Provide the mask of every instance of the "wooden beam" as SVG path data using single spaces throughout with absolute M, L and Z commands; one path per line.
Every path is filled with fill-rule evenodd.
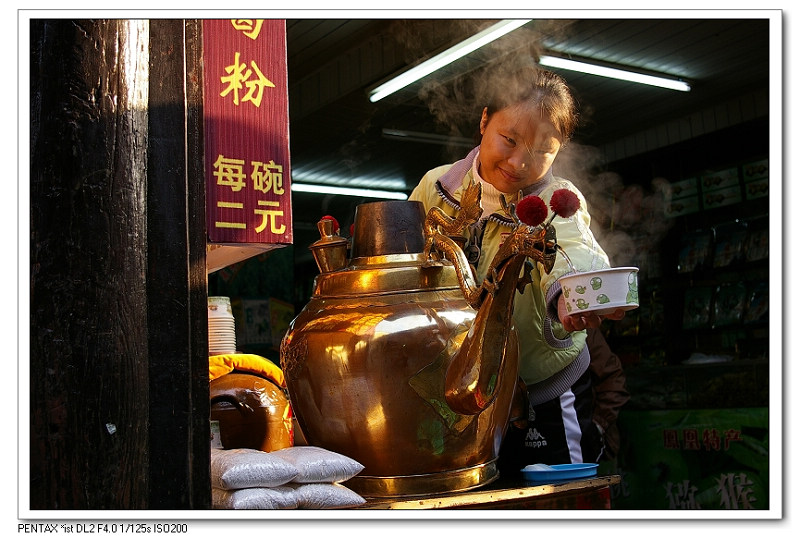
M 149 475 L 151 509 L 210 509 L 210 449 L 206 267 L 205 188 L 203 172 L 201 37 L 199 21 L 150 20 L 150 132 L 148 150 L 148 313 L 150 372 L 150 456 L 152 463 Z

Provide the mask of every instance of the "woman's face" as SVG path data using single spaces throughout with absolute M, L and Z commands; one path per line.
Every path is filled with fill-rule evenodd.
M 551 166 L 562 145 L 562 137 L 551 122 L 540 115 L 538 110 L 525 105 L 516 105 L 499 110 L 489 117 L 486 108 L 482 113 L 480 131 L 482 135 L 479 158 L 479 174 L 486 181 L 505 194 L 512 194 L 533 184 L 542 179 Z

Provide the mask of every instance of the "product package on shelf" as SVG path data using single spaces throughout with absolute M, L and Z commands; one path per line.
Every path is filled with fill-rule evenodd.
M 713 261 L 713 267 L 716 269 L 726 267 L 736 262 L 740 261 L 743 257 L 743 249 L 747 235 L 747 226 L 743 223 L 729 223 L 715 227 L 715 241 Z
M 706 173 L 701 176 L 701 188 L 702 192 L 710 192 L 733 187 L 738 187 L 740 183 L 739 176 L 739 171 L 737 167 L 732 167 L 724 169 Z
M 768 159 L 761 160 L 746 164 L 742 168 L 745 192 L 745 197 L 749 200 L 768 196 L 769 192 L 769 164 Z
M 742 173 L 744 181 L 747 182 L 757 179 L 769 178 L 769 159 L 762 159 L 760 160 L 748 163 L 742 166 Z
M 665 207 L 665 216 L 670 217 L 676 217 L 698 212 L 700 208 L 698 178 L 694 177 L 678 181 L 670 184 L 670 198 Z
M 710 321 L 711 308 L 714 288 L 708 286 L 691 287 L 685 291 L 685 297 L 683 317 L 683 329 L 695 329 L 707 327 Z
M 767 282 L 755 282 L 751 287 L 747 301 L 747 308 L 744 317 L 744 322 L 747 324 L 757 323 L 768 319 L 769 309 L 769 286 Z
M 294 306 L 287 302 L 272 297 L 262 298 L 237 297 L 232 300 L 232 307 L 235 314 L 240 347 L 245 349 L 256 350 L 265 349 L 278 350 L 282 339 L 294 315 Z
M 690 273 L 705 266 L 710 256 L 713 242 L 713 231 L 697 231 L 686 235 L 682 241 L 680 250 L 678 254 L 677 267 L 678 273 Z
M 769 255 L 769 228 L 764 225 L 760 226 L 751 226 L 748 231 L 744 246 L 744 256 L 747 261 L 752 262 L 768 259 Z
M 700 208 L 700 203 L 697 195 L 693 195 L 685 198 L 671 200 L 667 206 L 665 212 L 667 217 L 676 217 L 698 212 Z
M 714 327 L 722 327 L 740 323 L 743 318 L 747 302 L 747 287 L 743 282 L 720 285 L 717 290 L 714 302 Z
M 703 209 L 713 209 L 726 206 L 740 202 L 742 199 L 741 186 L 738 167 L 734 167 L 705 174 L 701 178 L 701 187 L 702 193 Z
M 703 198 L 703 209 L 714 209 L 731 205 L 741 202 L 741 189 L 738 185 L 726 189 L 722 189 L 711 192 L 704 193 Z
M 674 182 L 670 184 L 670 193 L 673 199 L 682 199 L 691 196 L 695 196 L 699 193 L 698 178 L 694 177 Z
M 745 196 L 747 200 L 751 200 L 768 196 L 769 192 L 769 178 L 764 178 L 762 179 L 757 179 L 747 183 L 744 185 L 745 191 Z

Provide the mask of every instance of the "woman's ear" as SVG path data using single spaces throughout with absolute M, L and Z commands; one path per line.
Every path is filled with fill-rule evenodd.
M 487 126 L 489 117 L 488 116 L 488 108 L 486 107 L 485 106 L 482 112 L 480 123 L 480 134 L 483 135 Z

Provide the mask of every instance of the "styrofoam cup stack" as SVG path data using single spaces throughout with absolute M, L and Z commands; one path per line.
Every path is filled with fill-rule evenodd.
M 235 322 L 229 297 L 212 296 L 208 298 L 208 317 L 209 355 L 214 355 L 231 354 L 236 352 L 236 343 Z

